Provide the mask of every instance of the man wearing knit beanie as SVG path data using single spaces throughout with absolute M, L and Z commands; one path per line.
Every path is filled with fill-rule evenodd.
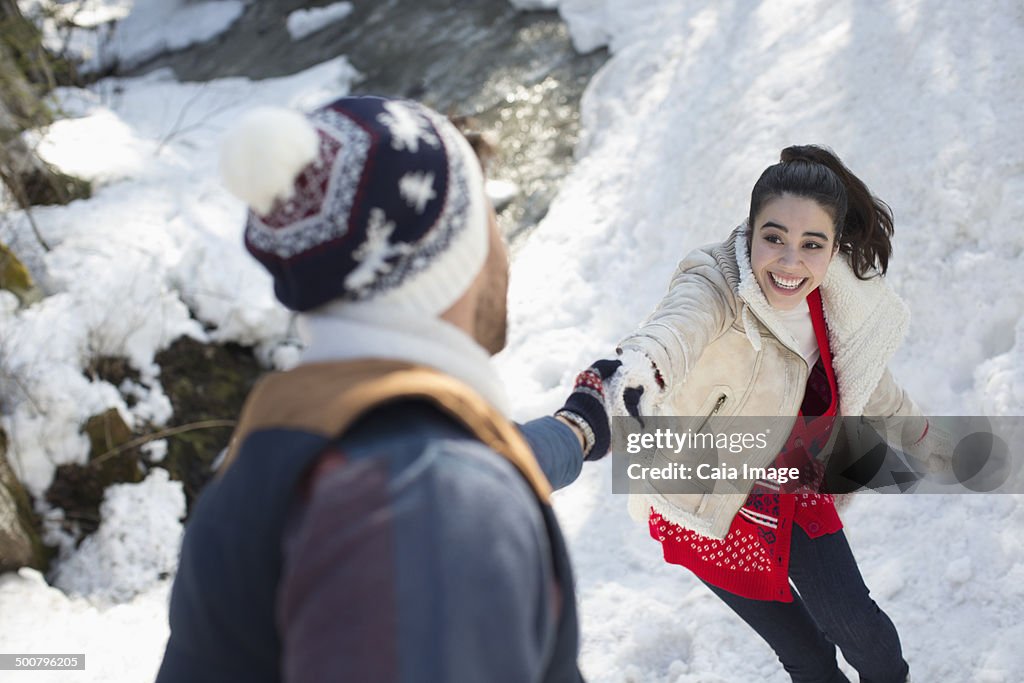
M 467 141 L 443 116 L 411 101 L 347 96 L 306 115 L 283 109 L 258 109 L 240 122 L 225 141 L 222 165 L 227 186 L 249 205 L 245 247 L 272 275 L 277 299 L 296 312 L 305 347 L 298 368 L 266 377 L 249 396 L 221 471 L 199 499 L 188 524 L 170 606 L 171 631 L 158 683 L 220 681 L 578 682 L 578 632 L 572 576 L 565 545 L 550 505 L 550 492 L 575 480 L 584 461 L 606 454 L 610 438 L 603 386 L 619 365 L 607 360 L 583 372 L 565 406 L 554 416 L 515 426 L 504 417 L 504 395 L 488 357 L 505 346 L 508 257 L 485 194 L 480 166 Z

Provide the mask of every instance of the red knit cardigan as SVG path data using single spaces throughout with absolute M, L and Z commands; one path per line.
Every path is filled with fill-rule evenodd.
M 788 577 L 792 524 L 796 522 L 812 539 L 839 531 L 843 527 L 830 494 L 781 492 L 778 485 L 765 480 L 758 480 L 735 517 L 726 538 L 720 541 L 706 537 L 667 521 L 652 510 L 649 523 L 651 536 L 662 543 L 665 561 L 687 567 L 707 583 L 746 598 L 789 602 L 793 600 Z M 820 296 L 817 288 L 806 298 L 820 352 L 820 359 L 810 374 L 803 403 L 797 420 L 776 464 L 799 453 L 805 461 L 806 454 L 818 452 L 827 441 L 834 424 L 838 405 L 838 392 Z

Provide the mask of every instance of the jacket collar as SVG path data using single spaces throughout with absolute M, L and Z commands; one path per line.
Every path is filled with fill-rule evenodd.
M 838 254 L 832 261 L 819 288 L 829 336 L 833 367 L 839 388 L 841 413 L 847 415 L 860 415 L 881 378 L 886 366 L 905 336 L 909 320 L 909 312 L 905 304 L 880 274 L 864 281 L 857 278 L 845 254 Z M 753 275 L 750 263 L 746 222 L 737 227 L 723 246 L 729 260 L 735 259 L 735 267 L 725 269 L 725 274 L 741 304 L 741 320 L 748 339 L 756 350 L 761 348 L 759 323 L 788 348 L 796 350 L 796 342 L 767 300 Z

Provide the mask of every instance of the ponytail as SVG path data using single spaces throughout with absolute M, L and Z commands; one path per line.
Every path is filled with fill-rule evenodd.
M 784 194 L 788 194 L 813 200 L 833 217 L 839 251 L 848 255 L 855 274 L 861 279 L 869 279 L 874 271 L 885 275 L 892 251 L 893 219 L 890 207 L 872 194 L 863 182 L 858 178 L 828 149 L 813 145 L 787 147 L 782 150 L 779 163 L 767 168 L 755 184 L 751 196 L 749 223 L 752 228 L 758 212 L 768 201 Z

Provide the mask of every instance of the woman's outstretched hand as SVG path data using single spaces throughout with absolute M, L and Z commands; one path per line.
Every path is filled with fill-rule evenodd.
M 630 415 L 644 427 L 643 416 L 652 416 L 666 394 L 666 386 L 663 376 L 651 359 L 643 353 L 634 349 L 619 350 L 620 369 L 610 381 L 608 387 L 611 400 L 610 410 L 613 415 Z

